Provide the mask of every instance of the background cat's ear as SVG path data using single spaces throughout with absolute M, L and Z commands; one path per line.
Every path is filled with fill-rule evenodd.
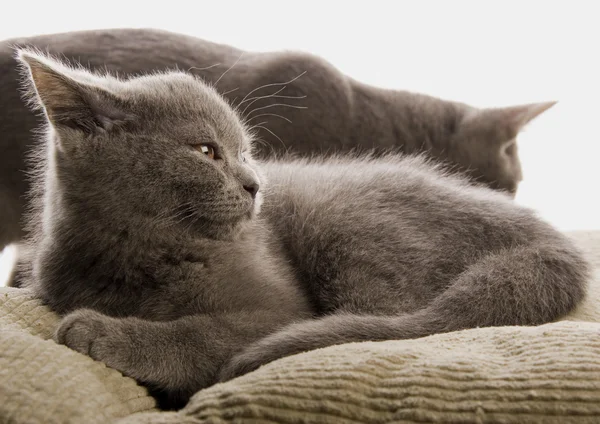
M 535 103 L 515 106 L 474 110 L 467 115 L 461 123 L 460 128 L 463 132 L 482 134 L 481 140 L 495 140 L 501 143 L 508 142 L 514 139 L 519 132 L 532 120 L 556 104 L 557 102 L 553 101 L 551 102 Z
M 80 70 L 74 70 L 56 61 L 36 52 L 26 49 L 17 51 L 17 59 L 24 65 L 26 72 L 26 77 L 29 81 L 31 94 L 30 99 L 44 109 L 51 124 L 57 128 L 67 127 L 89 133 L 109 130 L 117 123 L 126 119 L 127 115 L 123 111 L 118 98 L 106 88 L 94 83 L 92 75 Z
M 521 129 L 532 120 L 556 104 L 556 101 L 536 103 L 514 106 L 497 109 L 502 113 L 508 125 L 512 125 L 515 129 L 519 130 Z

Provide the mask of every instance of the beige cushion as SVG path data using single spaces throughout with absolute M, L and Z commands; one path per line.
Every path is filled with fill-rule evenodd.
M 134 412 L 150 410 L 154 405 L 154 400 L 132 380 L 96 361 L 53 342 L 51 338 L 59 318 L 41 304 L 26 290 L 3 287 L 0 291 L 0 423 L 107 423 L 116 418 L 126 416 Z

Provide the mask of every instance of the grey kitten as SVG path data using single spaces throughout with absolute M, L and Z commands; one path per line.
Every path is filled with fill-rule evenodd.
M 410 153 L 425 151 L 438 160 L 447 162 L 493 188 L 514 193 L 522 176 L 515 138 L 524 125 L 554 104 L 545 103 L 484 110 L 462 104 L 404 91 L 386 90 L 363 84 L 348 77 L 321 58 L 298 52 L 253 53 L 183 35 L 149 29 L 120 29 L 66 33 L 8 40 L 0 44 L 0 149 L 3 153 L 0 157 L 0 248 L 23 237 L 24 232 L 19 220 L 26 206 L 25 200 L 29 185 L 25 171 L 30 168 L 24 158 L 36 139 L 32 131 L 43 122 L 22 104 L 18 91 L 19 82 L 12 46 L 17 45 L 37 46 L 54 54 L 79 61 L 91 69 L 105 69 L 125 75 L 176 68 L 189 70 L 217 87 L 238 108 L 248 125 L 256 125 L 257 137 L 263 141 L 255 146 L 259 157 L 290 151 L 303 156 L 371 149 L 381 152 L 392 149 Z
M 158 74 L 122 80 L 73 69 L 26 49 L 18 54 L 32 83 L 32 102 L 42 108 L 48 121 L 47 135 L 39 166 L 30 273 L 34 289 L 49 306 L 65 316 L 56 333 L 57 341 L 103 362 L 163 394 L 164 406 L 178 406 L 198 389 L 238 376 L 276 359 L 308 350 L 348 342 L 411 338 L 481 326 L 534 325 L 552 321 L 573 309 L 584 298 L 589 268 L 581 254 L 567 238 L 537 218 L 531 210 L 514 205 L 509 196 L 476 186 L 457 176 L 449 176 L 420 157 L 399 156 L 257 161 L 251 157 L 252 135 L 236 113 L 213 88 L 185 73 Z

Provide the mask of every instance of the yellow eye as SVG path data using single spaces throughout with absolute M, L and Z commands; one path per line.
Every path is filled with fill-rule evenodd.
M 203 144 L 198 146 L 198 150 L 204 154 L 211 159 L 215 159 L 215 149 L 210 145 Z

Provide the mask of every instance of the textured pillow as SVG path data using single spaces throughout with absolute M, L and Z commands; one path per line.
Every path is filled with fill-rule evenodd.
M 84 423 L 88 424 L 99 423 L 105 424 L 117 418 L 126 416 L 134 412 L 151 410 L 154 406 L 154 400 L 130 378 L 124 377 L 117 371 L 108 368 L 103 364 L 60 345 L 50 340 L 59 318 L 33 298 L 29 291 L 22 289 L 0 288 L 0 423 Z
M 123 420 L 118 424 L 251 422 L 257 423 L 358 423 L 422 422 L 471 423 L 493 422 L 512 423 L 543 423 L 600 422 L 600 323 L 561 322 L 537 327 L 511 327 L 476 329 L 412 340 L 340 345 L 278 360 L 254 372 L 227 383 L 213 386 L 196 394 L 184 409 L 176 413 L 137 414 Z

